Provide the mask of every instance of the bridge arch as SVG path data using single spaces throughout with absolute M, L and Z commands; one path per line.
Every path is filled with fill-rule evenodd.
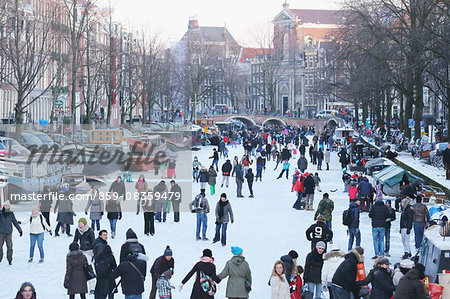
M 226 121 L 233 119 L 241 121 L 246 125 L 252 126 L 256 126 L 257 125 L 255 121 L 249 117 L 245 116 L 235 115 L 237 116 L 232 116 L 226 119 Z
M 284 121 L 278 118 L 267 118 L 264 122 L 263 120 L 262 126 L 271 125 L 285 126 L 287 124 Z
M 326 123 L 326 128 L 332 130 L 336 129 L 338 126 L 338 121 L 336 119 L 332 118 L 330 118 Z

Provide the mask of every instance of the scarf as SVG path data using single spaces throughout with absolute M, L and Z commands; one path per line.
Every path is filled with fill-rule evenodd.
M 224 207 L 229 203 L 228 200 L 224 201 L 220 200 L 219 203 L 219 214 L 218 212 L 219 218 L 222 218 L 224 215 Z
M 89 228 L 90 227 L 86 224 L 82 229 L 78 227 L 79 228 L 77 228 L 80 233 L 80 234 L 84 234 Z
M 31 214 L 32 219 L 33 218 L 37 218 L 39 215 L 39 213 L 35 213 L 37 214 Z
M 313 260 L 316 262 L 321 262 L 323 259 L 323 254 L 319 254 L 317 251 L 317 249 L 314 249 L 313 254 Z
M 202 257 L 201 260 L 201 262 L 209 263 L 213 263 L 215 261 L 210 257 Z

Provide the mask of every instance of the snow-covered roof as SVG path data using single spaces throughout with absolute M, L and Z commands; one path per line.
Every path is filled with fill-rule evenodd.
M 438 225 L 434 225 L 426 230 L 424 235 L 432 244 L 441 250 L 450 250 L 450 237 L 445 237 L 445 241 L 444 238 L 439 234 L 440 226 Z

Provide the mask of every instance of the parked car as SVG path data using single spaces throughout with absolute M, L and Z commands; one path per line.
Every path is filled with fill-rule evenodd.
M 35 132 L 31 133 L 33 134 L 37 137 L 46 145 L 50 148 L 54 146 L 54 147 L 59 148 L 59 145 L 52 140 L 47 134 L 40 132 Z
M 37 146 L 38 148 L 42 146 L 44 144 L 38 137 L 31 133 L 27 132 L 22 132 L 21 135 L 21 144 L 22 144 L 27 148 L 29 149 L 32 146 Z
M 25 147 L 20 144 L 17 140 L 10 138 L 4 137 L 0 137 L 0 141 L 7 149 L 9 146 L 10 141 L 11 143 L 11 149 L 16 152 L 20 156 L 26 156 L 30 155 L 30 151 Z
M 8 156 L 9 150 L 3 143 L 0 143 L 0 156 Z M 17 152 L 11 149 L 11 156 L 17 156 L 18 154 Z
M 67 137 L 61 134 L 53 134 L 52 137 L 53 141 L 61 146 L 63 146 L 68 143 L 72 143 L 72 141 Z

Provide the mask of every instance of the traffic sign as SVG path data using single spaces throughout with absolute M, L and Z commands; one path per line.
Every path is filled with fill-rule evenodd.
M 61 106 L 65 103 L 61 100 L 56 100 L 55 103 L 55 105 L 60 106 Z
M 415 125 L 414 120 L 415 119 L 410 119 L 408 120 L 409 128 L 414 128 Z

